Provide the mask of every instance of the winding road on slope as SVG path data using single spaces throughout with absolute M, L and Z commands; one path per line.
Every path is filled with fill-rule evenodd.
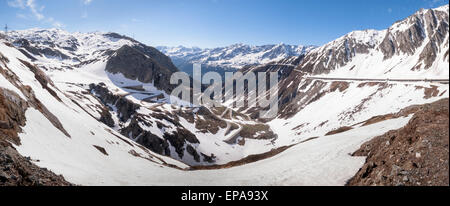
M 445 83 L 449 84 L 449 79 L 388 79 L 375 79 L 351 78 L 347 78 L 327 77 L 305 77 L 303 78 L 314 80 L 324 80 L 343 81 L 366 81 L 385 82 L 426 82 Z
M 229 144 L 230 144 L 235 140 L 242 130 L 242 126 L 238 124 L 236 124 L 240 127 L 232 133 L 228 135 L 226 135 L 229 131 L 231 128 L 231 123 L 227 120 L 223 118 L 224 116 L 230 112 L 230 119 L 232 119 L 232 115 L 231 110 L 230 108 L 226 108 L 224 112 L 219 116 L 217 117 L 222 120 L 226 122 L 227 126 L 224 133 L 226 136 L 230 136 L 224 140 L 223 141 Z
M 385 79 L 367 78 L 369 79 L 361 78 L 350 78 L 330 77 L 318 77 L 311 76 L 307 77 L 303 77 L 307 79 L 318 80 L 325 80 L 346 81 L 365 81 L 390 82 L 426 82 L 445 83 L 449 84 L 449 79 L 391 79 L 389 78 Z M 299 65 L 287 64 L 266 64 L 266 66 L 283 66 L 292 67 L 296 67 Z M 297 69 L 293 69 L 294 71 L 307 74 L 306 73 L 302 71 Z

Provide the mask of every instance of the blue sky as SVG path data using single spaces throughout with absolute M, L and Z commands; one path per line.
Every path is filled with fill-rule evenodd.
M 288 44 L 321 45 L 337 38 L 353 30 L 372 29 L 385 29 L 393 23 L 410 15 L 421 8 L 432 8 L 447 4 L 449 0 L 0 0 L 0 24 L 8 24 L 11 29 L 16 30 L 32 28 L 49 28 L 58 27 L 72 32 L 113 31 L 133 37 L 140 41 L 153 46 L 165 45 L 170 46 L 182 45 L 187 46 L 212 47 L 223 46 L 238 43 L 256 45 L 284 43 Z

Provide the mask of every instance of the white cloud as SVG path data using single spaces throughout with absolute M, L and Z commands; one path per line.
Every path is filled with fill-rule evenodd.
M 23 10 L 28 10 L 31 14 L 28 16 L 32 16 L 39 21 L 43 21 L 44 22 L 52 25 L 52 26 L 60 28 L 65 26 L 60 22 L 51 17 L 46 17 L 43 13 L 45 7 L 46 6 L 42 5 L 41 6 L 36 3 L 36 0 L 12 0 L 7 2 L 10 7 L 17 8 Z M 16 14 L 17 18 L 28 19 L 27 15 L 20 13 Z
M 92 1 L 93 0 L 83 0 L 83 4 L 85 5 L 89 5 Z
M 57 28 L 61 28 L 65 27 L 65 25 L 57 21 L 56 21 L 52 23 L 52 26 Z
M 40 9 L 37 9 L 37 4 L 36 6 L 35 0 L 27 0 L 26 5 L 30 10 L 35 17 L 39 20 L 40 20 L 44 19 L 44 15 L 41 13 L 44 8 L 45 7 L 40 7 Z
M 25 9 L 25 4 L 23 0 L 15 0 L 13 1 L 8 1 L 8 5 L 11 7 Z
M 91 4 L 93 0 L 82 0 L 83 3 L 86 7 Z M 85 19 L 88 18 L 88 13 L 86 9 L 81 15 L 81 18 Z

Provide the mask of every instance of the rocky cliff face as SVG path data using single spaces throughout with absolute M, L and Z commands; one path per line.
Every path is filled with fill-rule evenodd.
M 314 74 L 328 73 L 331 70 L 345 65 L 349 62 L 358 54 L 368 54 L 370 50 L 376 47 L 380 37 L 385 31 L 365 30 L 367 31 L 358 31 L 352 32 L 332 42 L 313 51 L 306 55 L 303 61 L 299 64 L 297 68 L 304 72 Z
M 439 52 L 439 49 L 442 44 L 448 44 L 448 32 L 449 26 L 448 5 L 437 9 L 422 10 L 402 21 L 395 24 L 387 30 L 385 37 L 379 46 L 379 49 L 383 52 L 385 60 L 391 58 L 395 55 L 402 53 L 410 55 L 414 55 L 419 48 L 424 45 L 424 47 L 420 54 L 419 62 L 417 62 L 417 68 L 430 68 L 436 59 Z
M 316 75 L 329 73 L 333 70 L 343 67 L 354 62 L 355 56 L 363 54 L 371 54 L 373 57 L 379 50 L 382 54 L 382 58 L 384 61 L 403 56 L 418 56 L 411 61 L 415 61 L 412 70 L 430 69 L 434 62 L 438 61 L 438 57 L 440 53 L 448 52 L 449 9 L 448 5 L 434 9 L 422 10 L 407 18 L 394 24 L 386 30 L 380 31 L 370 30 L 353 32 L 346 35 L 307 54 L 305 60 L 296 68 L 302 71 Z M 395 61 L 400 64 L 403 58 L 400 58 Z M 444 56 L 444 61 L 448 62 L 448 58 Z M 351 67 L 358 67 L 357 63 Z

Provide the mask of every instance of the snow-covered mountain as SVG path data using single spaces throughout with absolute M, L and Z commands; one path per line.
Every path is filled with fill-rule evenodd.
M 203 49 L 195 47 L 189 48 L 181 46 L 175 47 L 166 47 L 162 46 L 156 48 L 158 49 L 170 57 L 171 57 L 177 67 L 188 73 L 192 73 L 192 64 L 196 63 L 201 64 L 205 71 L 215 71 L 219 72 L 224 71 L 234 71 L 245 66 L 264 64 L 271 62 L 278 61 L 289 57 L 302 55 L 317 47 L 313 46 L 304 46 L 300 45 L 296 46 L 281 43 L 277 45 L 252 46 L 243 44 L 236 44 L 225 47 Z
M 94 118 L 130 139 L 136 141 L 152 151 L 162 155 L 166 155 L 191 165 L 200 165 L 223 164 L 243 158 L 249 154 L 264 152 L 273 147 L 263 147 L 249 148 L 244 145 L 238 145 L 236 141 L 239 131 L 256 124 L 265 125 L 235 112 L 232 116 L 225 108 L 209 109 L 202 107 L 182 107 L 173 104 L 169 94 L 176 85 L 169 85 L 171 74 L 178 71 L 169 58 L 154 48 L 145 45 L 130 38 L 113 33 L 71 33 L 57 29 L 43 30 L 35 29 L 20 31 L 14 31 L 9 34 L 9 38 L 14 46 L 34 64 L 41 69 L 53 80 L 55 85 Z M 261 145 L 268 144 L 275 136 L 267 125 L 247 133 L 255 139 L 255 145 Z M 188 102 L 181 105 L 191 106 Z M 256 140 L 260 136 L 265 136 L 260 140 Z
M 448 19 L 449 9 L 448 5 L 436 9 L 422 10 L 382 31 L 355 31 L 327 44 L 296 56 L 287 55 L 276 61 L 272 60 L 260 65 L 256 62 L 242 68 L 244 72 L 271 71 L 280 73 L 280 83 L 275 89 L 279 92 L 279 115 L 272 119 L 258 119 L 259 108 L 252 101 L 249 108 L 232 108 L 232 102 L 225 102 L 218 108 L 174 104 L 168 96 L 174 85 L 168 85 L 168 77 L 179 70 L 165 54 L 130 38 L 113 33 L 71 33 L 58 29 L 44 30 L 37 29 L 10 32 L 8 40 L 0 38 L 0 160 L 4 158 L 3 151 L 22 157 L 21 161 L 47 168 L 71 183 L 85 185 L 345 185 L 364 165 L 366 158 L 350 156 L 364 143 L 391 130 L 396 130 L 417 121 L 417 111 L 425 112 L 430 106 L 412 106 L 431 103 L 449 97 L 449 24 Z M 432 153 L 422 153 L 431 143 L 424 143 L 418 148 L 408 146 L 424 135 L 417 135 L 406 140 L 402 146 L 407 150 L 393 151 L 393 156 L 403 155 L 416 157 L 419 150 L 421 159 L 432 158 Z M 413 175 L 418 171 L 430 171 L 427 167 L 440 171 L 445 170 L 438 165 L 416 167 L 410 162 L 399 162 L 394 165 L 383 165 L 395 176 L 400 172 Z M 446 148 L 438 148 L 448 153 L 448 127 L 443 127 L 430 136 L 447 138 Z M 443 119 L 427 119 L 424 123 L 436 125 L 444 123 Z M 412 176 L 395 181 L 401 185 L 413 180 Z M 425 128 L 416 126 L 408 132 L 423 132 Z M 440 107 L 434 107 L 433 113 L 448 112 Z M 55 179 L 53 174 L 44 174 L 46 179 Z M 230 60 L 225 53 L 222 57 L 224 62 Z M 392 139 L 382 144 L 390 146 Z M 419 182 L 423 185 L 437 183 Z M 54 184 L 45 180 L 42 184 Z
M 278 90 L 279 100 L 279 112 L 277 118 L 266 120 L 278 137 L 275 142 L 281 146 L 295 142 L 301 142 L 313 137 L 320 137 L 332 131 L 350 129 L 362 122 L 379 115 L 394 113 L 412 105 L 426 104 L 449 96 L 449 34 L 448 5 L 434 9 L 422 10 L 382 31 L 371 30 L 351 32 L 302 56 L 284 59 L 278 62 L 242 68 L 242 72 L 278 72 L 280 77 L 279 86 L 273 89 Z M 252 117 L 257 116 L 262 108 L 258 108 L 254 101 L 250 106 L 239 111 Z M 224 104 L 231 106 L 233 101 Z

